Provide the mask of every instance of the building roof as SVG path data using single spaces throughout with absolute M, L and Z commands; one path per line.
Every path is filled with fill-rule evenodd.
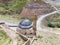
M 32 22 L 30 20 L 26 19 L 22 20 L 19 24 L 18 27 L 22 29 L 30 29 L 32 26 Z

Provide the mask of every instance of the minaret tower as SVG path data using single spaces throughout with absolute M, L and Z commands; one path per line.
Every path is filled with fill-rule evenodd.
M 28 30 L 27 28 L 28 32 L 26 30 L 22 30 L 22 34 L 24 33 L 27 34 L 25 33 L 29 34 L 33 34 L 36 35 L 36 22 L 38 17 L 43 15 L 48 13 L 45 13 L 46 12 L 50 10 L 52 13 L 54 10 L 54 8 L 50 6 L 50 5 L 46 3 L 42 0 L 29 0 L 29 4 L 28 2 L 27 4 L 23 9 L 20 15 L 20 17 L 25 18 L 32 19 L 32 23 L 33 22 L 31 27 L 33 27 L 31 29 L 33 30 Z M 28 24 L 32 24 L 30 23 L 28 21 Z M 21 27 L 25 28 L 26 27 L 20 26 Z M 51 12 L 47 12 L 49 13 Z M 27 21 L 23 21 L 25 22 Z M 20 32 L 19 33 L 21 32 L 19 29 Z M 25 26 L 25 23 L 24 24 Z M 28 27 L 29 27 L 29 26 L 28 25 Z M 26 24 L 27 24 L 27 23 L 26 23 Z

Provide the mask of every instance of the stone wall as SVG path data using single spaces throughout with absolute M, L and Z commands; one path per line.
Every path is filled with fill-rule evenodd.
M 25 35 L 28 34 L 26 35 L 34 34 L 34 30 L 18 30 L 16 31 L 22 34 Z

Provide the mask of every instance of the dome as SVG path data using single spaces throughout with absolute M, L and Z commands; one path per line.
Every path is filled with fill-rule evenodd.
M 19 24 L 18 27 L 22 29 L 30 29 L 32 26 L 32 22 L 30 20 L 26 19 L 22 20 Z

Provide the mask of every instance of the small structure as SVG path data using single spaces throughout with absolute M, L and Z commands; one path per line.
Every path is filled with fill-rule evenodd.
M 29 29 L 33 27 L 31 26 L 33 26 L 31 21 L 27 19 L 22 20 L 19 24 L 18 27 L 22 29 Z
M 32 23 L 29 19 L 25 19 L 21 21 L 18 26 L 17 31 L 20 33 L 28 36 L 33 34 L 34 35 L 35 34 L 33 28 L 33 21 Z

